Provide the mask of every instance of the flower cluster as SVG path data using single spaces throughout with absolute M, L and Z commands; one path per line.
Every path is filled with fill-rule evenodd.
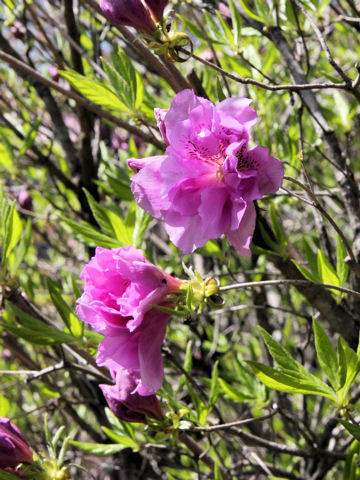
M 256 112 L 249 106 L 252 100 L 245 98 L 227 98 L 216 106 L 208 100 L 197 96 L 190 90 L 184 90 L 175 96 L 169 110 L 155 109 L 155 115 L 160 131 L 167 146 L 166 155 L 139 159 L 129 159 L 128 164 L 136 174 L 132 178 L 132 189 L 136 202 L 153 217 L 164 220 L 166 230 L 173 243 L 184 253 L 190 253 L 202 246 L 209 240 L 225 234 L 229 243 L 235 247 L 240 255 L 250 256 L 250 245 L 255 226 L 256 215 L 253 201 L 277 191 L 282 184 L 283 174 L 283 166 L 281 162 L 269 155 L 269 149 L 258 145 L 249 149 L 250 132 L 257 119 Z
M 29 446 L 20 430 L 7 418 L 0 417 L 0 469 L 8 469 L 8 471 L 16 467 L 21 463 L 33 463 L 33 454 Z
M 125 247 L 110 250 L 98 247 L 94 256 L 82 271 L 81 276 L 85 283 L 83 295 L 78 299 L 77 313 L 80 319 L 88 323 L 98 332 L 105 336 L 98 348 L 97 364 L 109 368 L 116 386 L 101 386 L 109 404 L 117 411 L 121 418 L 129 418 L 129 409 L 136 413 L 138 419 L 147 414 L 144 404 L 140 397 L 152 397 L 147 399 L 147 403 L 152 405 L 153 417 L 158 418 L 161 410 L 153 398 L 156 391 L 161 387 L 163 379 L 163 367 L 161 348 L 170 315 L 153 306 L 172 308 L 174 304 L 171 296 L 180 293 L 181 281 L 167 274 L 145 259 L 141 251 L 132 247 Z

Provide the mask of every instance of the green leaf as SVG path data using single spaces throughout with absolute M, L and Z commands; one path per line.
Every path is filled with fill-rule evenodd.
M 349 269 L 348 265 L 344 262 L 344 260 L 347 256 L 347 251 L 343 242 L 339 235 L 337 233 L 337 241 L 336 254 L 337 262 L 336 269 L 337 277 L 338 275 L 340 285 L 343 286 L 347 278 Z
M 319 248 L 317 257 L 318 263 L 318 269 L 320 277 L 322 282 L 338 286 L 340 286 L 340 282 L 336 272 L 334 268 L 329 261 L 325 256 Z
M 20 218 L 20 217 L 15 208 L 15 200 L 7 214 L 4 226 L 4 234 L 3 258 L 2 257 L 3 264 L 5 264 L 10 254 L 20 239 L 23 228 L 23 223 Z
M 263 19 L 250 10 L 250 9 L 246 4 L 244 0 L 239 0 L 239 2 L 241 5 L 245 13 L 251 18 L 262 23 L 264 22 L 264 19 Z
M 135 222 L 132 234 L 132 241 L 131 245 L 135 247 L 139 247 L 143 240 L 144 234 L 148 226 L 152 219 L 153 218 L 149 215 L 141 208 L 137 205 L 135 205 Z
M 79 223 L 72 220 L 62 215 L 58 217 L 72 229 L 73 233 L 77 233 L 89 246 L 100 246 L 104 248 L 117 248 L 125 245 L 124 243 L 118 240 L 103 234 L 90 224 L 84 221 Z
M 16 315 L 17 318 L 22 327 L 16 327 L 8 323 L 4 324 L 5 328 L 14 334 L 34 344 L 45 345 L 52 345 L 64 343 L 75 343 L 76 339 L 72 336 L 67 334 L 52 326 L 48 325 L 37 319 L 25 313 L 8 302 L 9 311 Z
M 42 120 L 42 117 L 39 117 L 32 126 L 26 136 L 17 156 L 17 160 L 19 160 L 27 151 L 32 146 L 37 135 L 38 129 L 41 124 Z
M 209 400 L 209 408 L 213 408 L 216 402 L 219 395 L 219 380 L 218 365 L 218 361 L 216 361 L 213 368 L 211 382 Z
M 3 471 L 5 470 L 0 470 L 0 480 L 19 480 L 19 477 L 12 474 L 8 472 Z
M 236 7 L 235 8 L 234 0 L 229 0 L 229 7 L 231 12 L 233 28 L 233 32 L 234 44 L 239 48 L 241 35 L 242 21 L 240 14 Z
M 358 441 L 360 441 L 360 426 L 354 424 L 342 419 L 338 419 L 339 423 L 341 423 L 350 434 Z
M 108 437 L 119 444 L 133 449 L 138 451 L 139 447 L 138 443 L 128 436 L 121 435 L 110 429 L 106 427 L 102 426 L 101 428 Z
M 24 259 L 26 255 L 31 244 L 32 238 L 32 223 L 29 218 L 26 223 L 25 230 L 22 238 L 20 243 L 15 252 L 15 261 L 11 266 L 11 270 L 14 274 L 21 263 Z
M 47 287 L 49 291 L 52 301 L 56 309 L 60 315 L 65 324 L 70 331 L 73 336 L 77 338 L 81 338 L 83 333 L 84 326 L 84 322 L 80 321 L 58 291 L 55 283 L 49 278 L 47 278 Z
M 216 460 L 214 467 L 214 480 L 221 480 L 223 479 L 219 465 L 219 464 Z
M 10 401 L 5 397 L 1 395 L 0 396 L 0 417 L 8 417 L 10 413 L 11 409 Z
M 269 209 L 269 213 L 271 221 L 272 228 L 276 239 L 278 244 L 278 247 L 281 253 L 284 254 L 286 253 L 287 244 L 286 235 L 284 230 L 280 222 L 279 217 L 280 217 L 278 208 L 275 204 L 271 204 Z
M 190 32 L 198 38 L 203 40 L 206 41 L 206 39 L 201 29 L 185 17 L 178 13 L 176 15 L 182 22 Z
M 336 352 L 325 332 L 318 322 L 313 318 L 313 327 L 315 339 L 315 345 L 317 353 L 317 357 L 321 368 L 326 375 L 334 389 L 337 390 L 340 386 L 339 370 L 339 366 Z
M 0 143 L 0 163 L 1 167 L 2 167 L 8 171 L 12 171 L 13 163 L 13 157 L 12 152 L 7 146 L 5 143 Z
M 224 379 L 220 378 L 219 379 L 219 384 L 223 392 L 224 393 L 232 400 L 238 402 L 244 402 L 255 399 L 254 398 L 254 397 L 239 390 L 225 381 Z
M 118 452 L 128 447 L 129 446 L 118 444 L 102 444 L 94 443 L 82 442 L 71 440 L 70 443 L 76 447 L 88 453 L 99 456 L 104 456 L 113 455 Z
M 310 378 L 305 380 L 294 373 L 285 373 L 265 365 L 252 361 L 246 362 L 252 367 L 258 379 L 270 388 L 281 391 L 292 393 L 320 395 L 336 401 L 337 399 L 333 391 L 324 383 L 319 380 L 312 382 Z
M 300 272 L 307 280 L 315 282 L 319 280 L 313 273 L 308 270 L 302 265 L 293 259 L 292 260 L 292 261 Z
M 229 45 L 234 49 L 236 49 L 236 46 L 234 42 L 234 38 L 233 33 L 231 29 L 227 23 L 222 16 L 220 12 L 216 10 L 215 12 L 219 20 L 224 33 L 224 37 L 228 40 Z
M 116 238 L 118 240 L 124 245 L 132 245 L 132 229 L 126 226 L 123 220 L 116 213 L 109 209 L 99 204 L 85 188 L 84 190 L 88 202 L 95 218 L 104 234 L 112 238 Z
M 59 71 L 59 74 L 64 78 L 87 99 L 96 104 L 110 110 L 115 110 L 125 112 L 129 112 L 128 108 L 119 98 L 114 92 L 100 82 L 81 75 L 73 71 Z
M 339 336 L 338 343 L 338 347 L 337 351 L 338 355 L 338 362 L 340 366 L 340 388 L 337 392 L 339 399 L 340 406 L 346 405 L 348 401 L 348 393 L 357 376 L 360 371 L 360 360 L 357 354 L 348 346 L 343 338 Z
M 272 337 L 266 330 L 261 327 L 258 327 L 262 335 L 269 352 L 273 358 L 280 368 L 286 371 L 291 371 L 302 374 L 304 373 L 308 374 L 307 370 L 299 363 L 295 360 L 292 357 L 285 348 L 284 348 L 276 341 Z
M 191 373 L 192 365 L 192 354 L 193 356 L 192 349 L 192 340 L 189 340 L 187 343 L 186 348 L 184 364 L 184 370 L 189 374 Z

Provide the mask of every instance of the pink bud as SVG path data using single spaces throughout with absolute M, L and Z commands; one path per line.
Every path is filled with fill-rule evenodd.
M 100 385 L 104 395 L 110 408 L 119 419 L 126 421 L 140 423 L 146 423 L 146 417 L 150 417 L 155 419 L 160 420 L 164 417 L 160 404 L 155 394 L 143 396 L 134 391 L 136 390 L 140 381 L 140 376 L 133 371 L 120 368 L 115 372 L 113 372 L 113 377 L 115 377 L 116 385 Z
M 156 23 L 163 21 L 163 11 L 169 0 L 142 0 L 100 0 L 100 7 L 107 19 L 117 25 L 127 25 L 151 34 L 155 31 L 157 27 Z
M 0 468 L 16 467 L 19 463 L 33 463 L 33 455 L 31 450 L 20 430 L 7 418 L 0 417 Z
M 27 190 L 23 190 L 18 193 L 17 200 L 21 208 L 25 210 L 32 211 L 33 209 L 33 203 L 31 195 Z
M 60 78 L 58 71 L 58 69 L 53 65 L 49 65 L 48 70 L 48 72 L 53 81 L 58 82 Z
M 25 29 L 23 25 L 19 22 L 15 22 L 10 28 L 10 30 L 13 36 L 17 39 L 21 40 L 24 38 L 25 34 Z

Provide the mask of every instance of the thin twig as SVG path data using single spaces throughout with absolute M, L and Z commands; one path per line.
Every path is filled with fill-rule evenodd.
M 63 88 L 57 83 L 43 76 L 31 67 L 18 59 L 0 50 L 0 60 L 2 60 L 23 73 L 30 76 L 39 82 L 54 90 L 58 91 L 66 97 L 74 100 L 79 104 L 85 107 L 85 108 L 106 119 L 118 126 L 137 136 L 147 142 L 152 144 L 158 148 L 164 150 L 166 146 L 165 144 L 154 137 L 147 134 L 140 129 L 124 121 L 81 96 L 70 90 Z
M 360 292 L 347 288 L 325 283 L 317 282 L 313 282 L 308 280 L 290 279 L 281 279 L 277 280 L 269 280 L 254 282 L 249 282 L 239 283 L 222 287 L 219 288 L 219 291 L 224 292 L 224 291 L 235 290 L 245 288 L 252 288 L 257 286 L 266 285 L 291 285 L 296 286 L 303 285 L 312 286 L 310 285 L 331 289 L 337 290 L 341 292 L 350 294 L 360 298 Z
M 265 420 L 274 416 L 278 411 L 277 405 L 274 405 L 273 410 L 264 416 L 245 419 L 228 423 L 206 427 L 193 427 L 190 431 L 203 432 L 207 433 L 219 430 L 224 430 L 242 425 L 258 422 Z
M 217 71 L 223 75 L 239 83 L 247 85 L 252 85 L 257 86 L 266 90 L 273 91 L 285 90 L 290 91 L 312 90 L 321 89 L 327 89 L 331 88 L 340 89 L 347 89 L 348 87 L 347 83 L 336 83 L 332 82 L 326 83 L 291 84 L 271 85 L 263 83 L 247 77 L 240 77 L 228 72 L 215 64 L 200 57 L 183 48 L 179 48 L 180 51 L 185 54 L 190 56 L 201 63 L 208 66 Z

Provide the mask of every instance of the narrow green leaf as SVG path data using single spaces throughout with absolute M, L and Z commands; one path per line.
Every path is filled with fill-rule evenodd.
M 286 235 L 284 230 L 281 224 L 279 219 L 280 217 L 278 209 L 275 204 L 271 204 L 269 209 L 269 213 L 271 221 L 272 228 L 278 244 L 280 250 L 283 255 L 286 251 L 287 244 Z
M 231 29 L 220 13 L 220 12 L 216 10 L 215 12 L 219 20 L 224 33 L 224 37 L 228 40 L 229 45 L 234 49 L 236 48 L 236 46 L 234 42 L 234 38 L 233 33 Z
M 219 393 L 219 378 L 218 365 L 218 361 L 216 361 L 213 368 L 211 382 L 209 400 L 209 408 L 212 408 L 215 404 L 217 400 Z
M 138 443 L 128 436 L 121 435 L 117 433 L 113 430 L 109 428 L 103 426 L 101 427 L 105 434 L 112 440 L 116 442 L 121 445 L 137 450 L 139 447 Z
M 50 296 L 55 307 L 65 324 L 68 328 L 73 336 L 77 338 L 81 338 L 83 331 L 83 322 L 79 320 L 77 316 L 73 312 L 73 311 L 65 301 L 61 295 L 58 291 L 54 282 L 49 278 L 47 278 L 47 286 Z
M 224 393 L 232 400 L 238 402 L 245 402 L 250 400 L 254 400 L 254 397 L 239 390 L 225 381 L 224 379 L 220 378 L 219 379 L 219 384 L 223 392 Z
M 219 465 L 217 461 L 215 462 L 214 471 L 214 480 L 221 480 L 223 479 Z
M 337 350 L 338 356 L 338 361 L 340 368 L 340 388 L 337 392 L 341 405 L 346 404 L 348 400 L 347 396 L 349 391 L 357 376 L 360 371 L 360 360 L 354 350 L 353 350 L 348 346 L 343 338 L 339 337 Z
M 2 259 L 4 264 L 18 242 L 21 236 L 23 228 L 23 223 L 20 218 L 20 217 L 15 208 L 15 201 L 14 201 L 6 217 L 4 228 L 4 234 L 3 257 Z
M 337 390 L 340 386 L 339 370 L 339 366 L 336 352 L 325 332 L 318 322 L 313 318 L 313 327 L 315 339 L 315 345 L 317 353 L 318 360 L 321 367 L 324 372 L 325 373 L 334 389 Z
M 100 246 L 104 248 L 115 248 L 119 247 L 124 246 L 124 243 L 118 240 L 105 235 L 100 232 L 90 224 L 84 221 L 79 223 L 72 220 L 62 215 L 59 215 L 59 218 L 71 228 L 73 233 L 77 233 L 89 246 Z
M 187 343 L 186 347 L 184 365 L 184 370 L 189 374 L 191 373 L 192 365 L 192 354 L 193 356 L 192 347 L 193 343 L 190 339 Z
M 273 358 L 280 368 L 288 372 L 292 371 L 301 374 L 308 373 L 302 365 L 292 358 L 292 357 L 285 348 L 284 348 L 276 341 L 272 337 L 266 330 L 259 326 L 259 329 L 262 335 L 269 352 Z
M 135 247 L 140 247 L 143 240 L 144 234 L 148 226 L 152 219 L 152 217 L 146 213 L 146 212 L 136 204 L 135 209 L 135 222 L 132 234 L 132 242 L 131 244 Z
M 22 238 L 15 252 L 15 261 L 11 266 L 11 270 L 14 274 L 21 263 L 24 259 L 26 255 L 31 244 L 32 238 L 32 224 L 29 218 L 26 223 L 25 230 Z
M 229 0 L 229 6 L 231 13 L 232 18 L 233 30 L 234 44 L 239 48 L 241 35 L 242 21 L 240 14 L 236 7 L 235 8 L 234 0 Z
M 182 15 L 178 13 L 176 15 L 182 22 L 189 31 L 198 38 L 203 40 L 206 41 L 206 38 L 205 38 L 201 29 L 192 22 Z
M 129 112 L 128 108 L 118 97 L 114 92 L 100 82 L 91 79 L 72 71 L 59 71 L 59 74 L 64 78 L 87 99 L 96 104 L 110 110 L 115 110 L 125 112 Z
M 292 260 L 292 261 L 300 272 L 307 280 L 316 282 L 317 281 L 319 280 L 313 273 L 308 270 L 302 265 L 293 259 Z
M 354 424 L 347 421 L 343 419 L 338 419 L 339 423 L 341 423 L 345 428 L 356 440 L 360 442 L 360 426 Z
M 329 261 L 325 256 L 319 248 L 317 257 L 318 263 L 318 269 L 322 282 L 338 286 L 340 286 L 340 282 L 336 272 L 334 268 Z
M 8 303 L 7 306 L 9 311 L 16 315 L 17 318 L 22 327 L 16 327 L 8 323 L 3 326 L 16 335 L 29 341 L 34 344 L 47 345 L 51 345 L 63 343 L 75 343 L 76 339 L 72 336 L 50 325 L 48 325 L 16 308 L 13 304 Z
M 19 480 L 19 477 L 12 474 L 8 472 L 3 471 L 5 470 L 0 470 L 0 480 Z
M 19 151 L 17 155 L 17 160 L 19 160 L 31 147 L 32 146 L 37 135 L 38 129 L 41 124 L 42 121 L 42 117 L 39 117 L 32 126 L 27 134 Z
M 124 222 L 120 216 L 110 209 L 103 206 L 98 203 L 86 189 L 84 189 L 88 202 L 96 220 L 101 228 L 102 232 L 110 237 L 114 237 L 115 238 L 125 245 L 132 245 L 132 228 L 129 228 Z
M 338 275 L 340 285 L 343 286 L 347 278 L 349 269 L 348 265 L 344 262 L 344 260 L 347 256 L 347 251 L 339 235 L 337 233 L 337 241 L 336 254 L 337 262 L 336 269 L 337 277 Z
M 99 456 L 104 456 L 113 455 L 118 452 L 128 447 L 129 446 L 118 444 L 102 444 L 94 443 L 82 442 L 71 440 L 70 443 L 76 447 L 88 453 Z
M 281 391 L 292 393 L 320 395 L 331 399 L 336 402 L 337 398 L 331 388 L 319 380 L 313 383 L 308 380 L 304 381 L 302 378 L 297 377 L 295 373 L 291 374 L 287 374 L 280 371 L 253 361 L 246 362 L 252 367 L 258 379 L 270 388 Z
M 264 22 L 264 19 L 263 19 L 250 10 L 250 9 L 247 5 L 244 0 L 239 0 L 240 3 L 245 13 L 250 17 L 262 23 Z

